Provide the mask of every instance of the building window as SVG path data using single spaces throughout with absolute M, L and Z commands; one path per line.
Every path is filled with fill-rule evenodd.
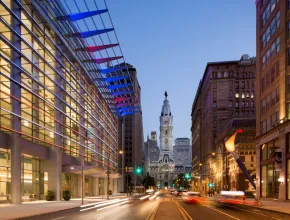
M 246 101 L 246 108 L 249 108 L 249 103 L 250 102 Z
M 271 70 L 271 81 L 272 83 L 275 79 L 275 71 L 274 66 Z
M 233 107 L 233 103 L 231 99 L 229 102 L 229 107 L 232 108 Z
M 273 91 L 271 95 L 271 106 L 274 106 L 275 105 L 276 91 Z
M 262 79 L 262 87 L 261 85 L 262 92 L 265 90 L 266 86 L 266 81 L 264 76 Z
M 239 102 L 236 102 L 236 108 L 239 108 Z
M 251 98 L 254 98 L 254 92 L 251 92 Z
M 266 99 L 262 100 L 261 105 L 262 109 L 261 107 L 261 112 L 264 113 L 266 112 L 266 100 L 264 100 Z
M 254 106 L 254 101 L 251 101 L 250 107 L 253 108 Z
M 213 101 L 213 108 L 216 108 L 217 106 L 216 101 Z
M 236 93 L 235 96 L 237 98 L 239 98 L 239 93 Z
M 234 83 L 236 84 L 236 89 L 239 89 L 239 82 Z
M 290 20 L 288 23 L 288 38 L 290 38 Z M 289 2 L 290 2 L 290 1 L 289 0 Z
M 216 99 L 217 93 L 216 91 L 213 91 L 213 98 Z
M 245 97 L 245 93 L 243 91 L 242 96 L 243 100 Z
M 266 99 L 266 112 L 269 108 L 270 110 L 270 105 L 271 97 L 269 94 Z
M 262 27 L 263 27 L 268 19 L 269 19 L 270 15 L 270 5 L 269 3 L 262 14 Z
M 245 83 L 246 82 L 242 81 L 241 86 L 242 89 L 245 89 Z
M 245 101 L 242 101 L 241 104 L 241 108 L 245 108 Z
M 267 118 L 266 122 L 267 120 L 267 133 L 271 128 L 271 118 L 269 118 L 271 117 Z

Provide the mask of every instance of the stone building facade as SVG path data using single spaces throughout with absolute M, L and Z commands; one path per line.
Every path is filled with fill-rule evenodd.
M 222 172 L 216 167 L 223 167 L 223 162 L 225 158 L 224 151 L 224 147 L 217 149 L 217 137 L 226 138 L 228 134 L 222 135 L 233 119 L 251 119 L 255 120 L 255 68 L 256 58 L 251 58 L 247 55 L 243 55 L 240 60 L 217 62 L 212 62 L 207 64 L 203 77 L 199 85 L 193 105 L 191 114 L 192 120 L 192 125 L 191 129 L 192 135 L 193 169 L 192 176 L 194 177 L 192 187 L 205 193 L 208 191 L 208 184 L 213 181 L 212 177 L 216 175 L 216 172 Z M 223 183 L 216 183 L 215 188 L 218 184 L 220 189 L 225 188 Z M 222 182 L 222 176 L 215 182 Z
M 290 5 L 288 0 L 272 1 L 266 1 L 256 0 L 256 17 L 257 29 L 256 33 L 257 68 L 257 84 L 256 88 L 257 94 L 256 100 L 257 104 L 256 136 L 257 156 L 257 196 L 260 198 L 270 198 L 285 201 L 290 199 L 290 126 L 290 64 L 290 37 L 289 33 L 290 27 L 290 20 L 289 13 Z

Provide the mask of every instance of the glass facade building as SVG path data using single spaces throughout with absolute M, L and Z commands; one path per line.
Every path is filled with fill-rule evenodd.
M 118 127 L 117 120 L 108 100 L 106 84 L 96 84 L 92 76 L 100 79 L 99 64 L 84 61 L 92 59 L 89 52 L 82 48 L 86 45 L 78 35 L 69 35 L 76 27 L 69 21 L 64 19 L 59 20 L 65 10 L 61 4 L 53 1 L 3 0 L 0 4 L 0 202 L 10 200 L 14 203 L 19 203 L 29 196 L 30 199 L 43 199 L 47 190 L 54 190 L 57 200 L 61 199 L 61 190 L 65 187 L 72 187 L 72 196 L 79 197 L 81 190 L 80 168 L 84 166 L 85 182 L 85 195 L 94 195 L 107 192 L 106 171 L 117 167 L 118 157 Z M 118 190 L 115 176 L 110 185 L 113 192 Z

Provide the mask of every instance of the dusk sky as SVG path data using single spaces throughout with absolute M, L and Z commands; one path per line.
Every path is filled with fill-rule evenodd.
M 237 60 L 244 54 L 248 54 L 252 57 L 256 54 L 255 33 L 256 22 L 255 17 L 255 4 L 253 0 L 184 0 L 180 1 L 176 0 L 107 0 L 108 6 L 126 61 L 137 68 L 139 81 L 142 89 L 142 102 L 144 133 L 144 140 L 151 130 L 155 130 L 159 133 L 159 118 L 164 98 L 164 92 L 167 90 L 173 116 L 174 128 L 173 132 L 174 138 L 181 137 L 191 138 L 190 130 L 191 124 L 191 110 L 197 87 L 202 76 L 207 62 L 231 60 Z

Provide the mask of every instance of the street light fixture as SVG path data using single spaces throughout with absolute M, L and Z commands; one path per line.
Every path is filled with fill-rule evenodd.
M 199 163 L 199 166 L 202 166 L 202 163 Z
M 120 150 L 119 153 L 120 154 L 122 155 L 123 154 L 123 150 Z

